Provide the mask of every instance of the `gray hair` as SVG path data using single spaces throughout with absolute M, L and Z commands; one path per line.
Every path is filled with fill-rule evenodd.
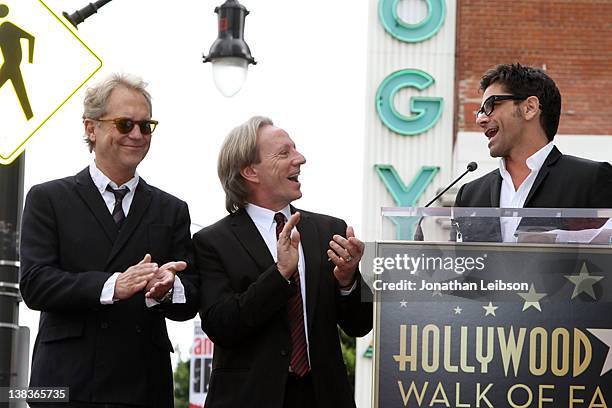
M 137 91 L 143 95 L 147 103 L 150 115 L 152 112 L 151 94 L 145 89 L 148 84 L 139 77 L 133 75 L 121 73 L 114 73 L 109 76 L 97 84 L 87 89 L 84 101 L 84 108 L 83 119 L 99 119 L 107 113 L 108 103 L 111 94 L 114 89 L 121 87 Z M 84 138 L 89 148 L 89 152 L 93 151 L 94 144 L 85 133 Z
M 245 182 L 240 172 L 243 167 L 260 162 L 259 153 L 257 147 L 257 133 L 262 126 L 269 125 L 273 125 L 272 120 L 266 117 L 260 116 L 254 116 L 242 124 L 230 131 L 223 143 L 219 154 L 217 171 L 221 183 L 226 195 L 225 204 L 227 211 L 232 213 L 245 206 L 247 202 L 248 192 Z

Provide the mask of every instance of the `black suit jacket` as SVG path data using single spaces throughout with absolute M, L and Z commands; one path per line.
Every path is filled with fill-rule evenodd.
M 612 208 L 612 166 L 606 162 L 598 162 L 562 154 L 555 146 L 542 166 L 526 199 L 524 208 Z M 499 207 L 502 178 L 500 173 L 498 168 L 482 177 L 462 186 L 456 196 L 455 207 Z M 478 218 L 473 219 L 465 218 L 458 222 L 464 241 L 499 241 L 501 237 L 499 223 L 484 222 Z M 578 229 L 600 226 L 606 220 L 567 220 L 560 224 L 558 219 L 524 219 L 519 229 L 529 230 L 530 224 L 538 229 L 551 229 L 555 228 Z
M 212 374 L 205 406 L 209 408 L 235 407 L 246 408 L 282 408 L 291 351 L 291 342 L 285 306 L 294 288 L 281 276 L 263 239 L 246 211 L 241 209 L 194 235 L 196 266 L 201 276 L 202 288 L 201 308 L 202 328 L 215 343 Z M 370 290 L 361 287 L 361 278 L 358 273 L 358 286 L 349 296 L 341 296 L 332 272 L 334 267 L 325 254 L 333 234 L 345 234 L 346 224 L 340 219 L 299 210 L 302 217 L 298 225 L 305 258 L 307 322 L 311 371 L 318 407 L 354 407 L 355 403 L 343 361 L 337 330 L 338 323 L 350 336 L 363 336 L 372 328 L 372 303 L 361 301 L 362 290 Z
M 32 309 L 41 311 L 39 330 L 34 349 L 30 387 L 70 386 L 70 399 L 74 401 L 128 404 L 151 407 L 173 407 L 172 374 L 169 357 L 172 347 L 167 334 L 165 319 L 185 320 L 194 316 L 197 310 L 197 275 L 187 270 L 180 275 L 186 290 L 188 304 L 164 305 L 146 308 L 143 290 L 127 300 L 118 301 L 111 305 L 102 305 L 99 300 L 104 283 L 115 272 L 121 272 L 140 261 L 147 252 L 160 265 L 169 261 L 182 260 L 193 263 L 189 229 L 190 219 L 186 203 L 148 184 L 141 177 L 127 217 L 120 232 L 86 168 L 75 176 L 56 180 L 32 187 L 27 197 L 22 221 L 20 289 L 25 303 Z

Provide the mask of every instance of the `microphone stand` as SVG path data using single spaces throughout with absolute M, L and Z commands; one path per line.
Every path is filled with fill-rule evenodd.
M 450 184 L 439 193 L 429 202 L 423 207 L 427 208 L 432 204 L 438 199 L 459 181 L 468 173 L 476 170 L 478 166 L 476 162 L 470 162 L 467 166 L 466 170 Z M 454 218 L 453 212 L 451 212 L 451 228 L 455 226 L 456 232 L 456 242 L 462 242 L 462 235 L 460 231 L 459 225 Z M 422 216 L 418 224 L 417 229 L 415 233 L 414 239 L 419 241 L 423 241 L 424 237 L 421 225 L 423 218 Z
M 476 162 L 470 162 L 467 166 L 467 168 L 465 172 L 458 177 L 450 184 L 438 194 L 428 203 L 423 207 L 428 207 L 432 204 L 445 193 L 468 173 L 476 170 L 478 166 Z

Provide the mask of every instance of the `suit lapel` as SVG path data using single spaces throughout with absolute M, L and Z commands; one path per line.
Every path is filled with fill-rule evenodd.
M 241 208 L 232 215 L 231 224 L 232 230 L 238 240 L 254 260 L 261 271 L 263 271 L 275 262 L 266 244 L 254 223 L 248 214 L 245 209 Z
M 500 203 L 500 198 L 502 178 L 501 175 L 498 169 L 498 171 L 494 173 L 494 179 L 491 186 L 491 193 L 490 197 L 491 207 L 499 207 Z
M 318 234 L 317 226 L 309 215 L 302 212 L 300 221 L 297 226 L 300 236 L 300 240 L 303 249 L 305 260 L 306 299 L 306 306 L 308 319 L 308 325 L 309 333 L 312 333 L 312 328 L 319 289 L 319 282 L 321 271 L 321 249 Z M 295 208 L 291 207 L 291 213 L 297 211 Z
M 125 245 L 132 234 L 139 225 L 151 202 L 153 193 L 151 187 L 141 178 L 136 188 L 135 194 L 129 209 L 128 215 L 115 241 L 107 260 L 107 265 L 109 265 L 113 259 Z
M 540 169 L 532 187 L 529 192 L 524 204 L 524 207 L 528 207 L 531 200 L 537 190 L 548 175 L 550 171 L 550 167 L 554 165 L 561 156 L 561 152 L 555 146 L 551 151 Z
M 76 191 L 88 207 L 96 219 L 111 242 L 115 242 L 118 234 L 118 229 L 100 193 L 95 186 L 89 172 L 89 168 L 87 167 L 75 176 L 76 184 Z

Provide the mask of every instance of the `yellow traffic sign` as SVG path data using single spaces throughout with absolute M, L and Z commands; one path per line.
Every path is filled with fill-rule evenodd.
M 59 17 L 41 0 L 0 0 L 0 164 L 9 164 L 18 157 L 25 148 L 26 143 L 67 100 L 101 68 L 103 62 L 76 34 L 63 19 Z

